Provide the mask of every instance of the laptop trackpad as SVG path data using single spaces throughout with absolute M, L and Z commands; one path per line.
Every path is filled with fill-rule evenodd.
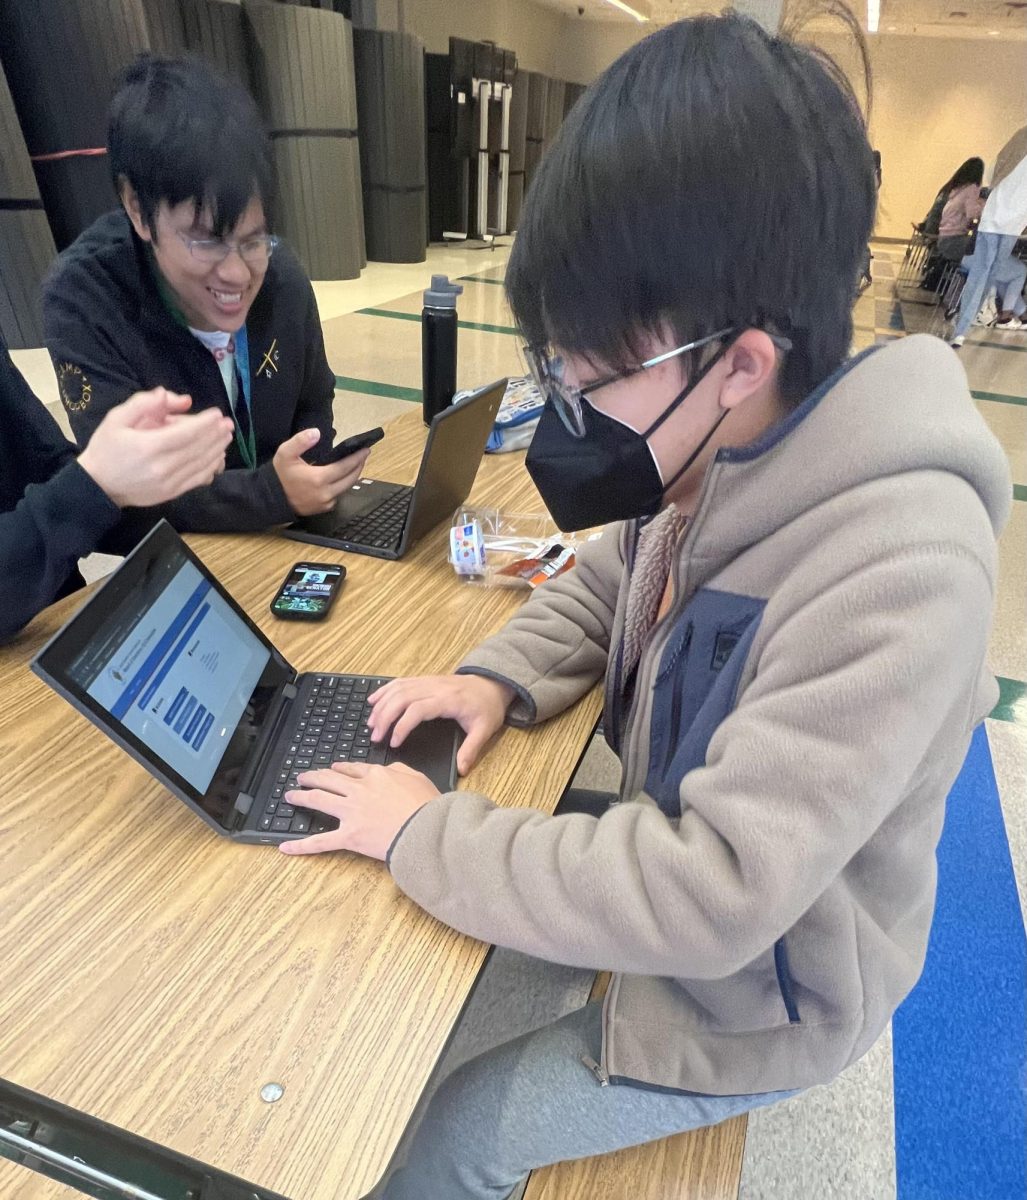
M 455 752 L 463 737 L 463 732 L 456 722 L 444 719 L 423 722 L 409 734 L 400 748 L 388 751 L 387 762 L 402 762 L 428 776 L 441 792 L 452 791 L 456 784 Z
M 399 489 L 399 485 L 377 480 L 361 480 L 339 496 L 333 509 L 326 513 L 305 517 L 298 524 L 308 531 L 330 537 L 347 523 L 370 512 Z

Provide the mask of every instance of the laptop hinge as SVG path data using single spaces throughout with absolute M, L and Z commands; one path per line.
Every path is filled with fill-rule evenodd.
M 263 744 L 252 758 L 253 766 L 246 777 L 233 805 L 230 820 L 232 830 L 242 829 L 255 798 L 248 789 L 253 787 L 260 778 L 266 766 L 267 759 L 277 742 L 282 726 L 294 700 L 298 695 L 298 688 L 293 682 L 282 686 L 274 714 L 264 725 Z

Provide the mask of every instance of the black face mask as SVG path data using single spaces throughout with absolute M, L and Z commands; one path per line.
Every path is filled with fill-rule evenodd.
M 582 407 L 585 436 L 576 439 L 566 427 L 549 399 L 526 455 L 526 467 L 553 518 L 561 531 L 571 532 L 616 521 L 652 516 L 659 510 L 665 494 L 697 459 L 728 412 L 723 409 L 713 426 L 668 483 L 664 483 L 647 440 L 687 398 L 726 351 L 732 339 L 725 344 L 644 433 L 639 433 L 585 402 Z

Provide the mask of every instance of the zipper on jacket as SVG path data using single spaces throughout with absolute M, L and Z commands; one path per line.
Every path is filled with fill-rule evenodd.
M 600 1064 L 595 1061 L 591 1056 L 585 1054 L 580 1056 L 580 1061 L 591 1071 L 598 1081 L 601 1087 L 605 1087 L 609 1085 L 609 1076 Z
M 681 718 L 683 679 L 674 680 L 673 675 L 670 680 L 671 694 L 671 712 L 663 764 L 660 777 L 661 791 L 675 753 Z M 687 660 L 693 633 L 693 623 L 689 622 L 682 644 L 675 654 L 672 666 L 676 668 L 679 662 Z

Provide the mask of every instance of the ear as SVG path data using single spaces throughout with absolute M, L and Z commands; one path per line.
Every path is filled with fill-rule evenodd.
M 153 235 L 143 218 L 138 198 L 134 188 L 125 176 L 119 176 L 119 193 L 122 204 L 130 220 L 137 235 L 145 242 L 153 241 Z
M 736 339 L 725 355 L 725 370 L 720 391 L 720 405 L 727 410 L 736 407 L 751 396 L 776 384 L 779 367 L 777 348 L 765 332 L 757 329 L 748 329 Z

